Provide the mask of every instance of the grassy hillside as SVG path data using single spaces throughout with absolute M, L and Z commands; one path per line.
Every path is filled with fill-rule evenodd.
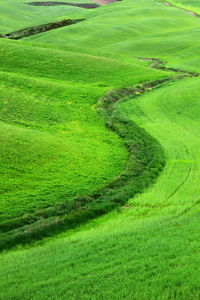
M 123 299 L 153 299 L 157 298 L 170 299 L 198 299 L 200 295 L 197 287 L 199 283 L 198 275 L 199 245 L 199 228 L 198 221 L 199 203 L 198 198 L 199 192 L 198 177 L 199 171 L 198 152 L 197 152 L 199 140 L 198 128 L 200 103 L 197 99 L 199 79 L 189 79 L 176 85 L 172 84 L 149 94 L 136 101 L 130 100 L 122 104 L 123 111 L 158 138 L 167 152 L 167 165 L 162 175 L 154 186 L 145 193 L 129 201 L 128 205 L 121 210 L 96 220 L 74 232 L 64 234 L 57 239 L 48 242 L 43 245 L 2 254 L 2 270 L 4 291 L 1 299 L 8 299 L 12 296 L 22 299 L 49 299 L 53 298 L 58 299 L 92 299 Z M 186 113 L 182 108 L 187 103 L 188 95 L 194 92 Z M 176 89 L 184 86 L 181 93 Z M 30 277 L 32 283 L 30 287 Z
M 73 18 L 74 12 L 77 16 L 83 9 L 78 7 L 68 6 L 35 6 L 28 5 L 27 3 L 32 1 L 15 0 L 17 1 L 10 0 L 4 1 L 5 0 L 0 0 L 0 33 L 6 33 L 41 24 L 50 23 L 50 22 L 59 21 L 65 18 Z M 88 0 L 83 1 L 83 0 L 78 1 L 74 0 L 70 1 L 65 0 L 61 2 L 70 2 L 74 3 L 78 2 L 90 3 L 90 1 Z M 58 3 L 58 0 L 54 1 Z
M 10 41 L 1 40 L 1 55 L 2 59 L 0 76 L 1 80 L 1 142 L 2 146 L 1 169 L 1 211 L 0 226 L 3 233 L 30 223 L 45 217 L 43 209 L 49 208 L 48 215 L 57 215 L 57 206 L 97 190 L 118 175 L 126 165 L 127 153 L 121 141 L 105 127 L 98 111 L 98 99 L 109 90 L 131 85 L 148 80 L 156 79 L 163 76 L 162 72 L 150 69 L 144 72 L 144 68 L 108 59 L 50 49 L 31 47 Z M 55 210 L 54 214 L 51 210 Z
M 199 2 L 198 0 L 172 0 L 169 2 L 179 7 L 189 10 L 196 12 L 196 13 L 200 13 Z
M 54 45 L 54 47 L 65 47 L 63 48 L 82 52 L 114 57 L 118 57 L 127 62 L 132 62 L 135 56 L 157 57 L 166 60 L 172 67 L 179 67 L 186 70 L 193 70 L 198 71 L 200 67 L 198 58 L 199 48 L 198 42 L 199 30 L 199 19 L 182 10 L 164 5 L 153 0 L 144 0 L 140 1 L 125 1 L 123 3 L 117 3 L 90 11 L 83 11 L 80 17 L 87 20 L 78 24 L 42 34 L 35 35 L 25 39 L 40 43 L 48 43 L 48 47 Z
M 32 224 L 33 216 L 39 214 L 45 218 L 41 213 L 44 208 L 51 209 L 54 205 L 70 203 L 77 197 L 82 197 L 102 188 L 123 172 L 130 156 L 130 147 L 137 151 L 142 145 L 138 138 L 138 130 L 144 132 L 161 146 L 165 154 L 165 167 L 153 185 L 135 197 L 130 196 L 127 203 L 106 215 L 97 218 L 83 225 L 26 246 L 19 245 L 14 249 L 0 253 L 0 274 L 1 282 L 0 299 L 60 299 L 181 299 L 199 299 L 199 212 L 199 143 L 200 77 L 181 79 L 177 77 L 154 88 L 148 88 L 148 93 L 141 92 L 141 83 L 179 75 L 179 73 L 153 69 L 149 61 L 137 58 L 159 58 L 169 66 L 181 70 L 199 72 L 199 38 L 200 24 L 199 19 L 178 8 L 169 7 L 153 0 L 127 0 L 90 10 L 69 7 L 72 18 L 85 18 L 84 22 L 32 36 L 19 41 L 0 40 L 0 106 L 1 174 L 0 191 L 1 223 L 3 240 L 8 231 L 5 227 L 19 226 L 24 219 Z M 62 7 L 30 7 L 21 2 L 10 1 L 11 9 L 2 2 L 0 7 L 6 6 L 0 26 L 2 32 L 63 18 L 65 12 Z M 117 120 L 118 135 L 110 130 L 114 127 L 107 122 L 107 128 L 99 110 L 99 99 L 109 91 L 118 90 L 119 95 L 108 94 L 107 110 L 114 106 L 114 116 Z M 134 123 L 135 132 L 134 143 L 130 145 L 121 126 Z M 141 165 L 147 166 L 146 176 L 149 170 L 148 159 L 138 162 L 135 155 L 130 174 L 140 169 Z M 20 16 L 22 10 L 30 13 L 30 23 L 23 21 L 18 25 L 13 15 Z M 123 95 L 124 88 L 136 85 L 138 89 Z M 118 197 L 123 199 L 123 193 L 131 193 L 131 186 L 127 185 Z M 3 18 L 12 21 L 4 27 Z M 149 178 L 143 176 L 144 188 Z M 139 184 L 135 175 L 133 185 Z M 24 233 L 30 231 L 28 226 Z

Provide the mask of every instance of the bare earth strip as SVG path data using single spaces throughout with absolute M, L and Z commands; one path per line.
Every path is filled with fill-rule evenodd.
M 99 5 L 98 4 L 82 3 L 75 3 L 61 2 L 47 1 L 45 1 L 40 2 L 30 2 L 26 3 L 29 5 L 40 6 L 54 6 L 58 5 L 73 6 L 79 7 L 87 9 L 90 9 L 99 7 Z
M 31 5 L 40 6 L 47 6 L 64 5 L 76 6 L 79 7 L 86 8 L 91 9 L 89 8 L 94 8 L 98 7 L 98 5 L 87 3 L 82 4 L 80 3 L 71 3 L 63 2 L 47 1 L 43 1 L 41 2 L 37 1 L 35 2 L 28 2 L 27 4 Z M 94 2 L 100 5 L 105 5 L 120 1 L 123 1 L 121 0 L 91 0 Z
M 101 5 L 105 5 L 120 1 L 123 1 L 121 0 L 92 0 L 92 1 Z

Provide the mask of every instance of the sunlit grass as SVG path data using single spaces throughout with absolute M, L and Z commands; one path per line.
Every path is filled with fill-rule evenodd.
M 0 132 L 2 161 L 1 165 L 2 219 L 26 213 L 57 201 L 66 201 L 66 191 L 69 201 L 76 195 L 85 195 L 106 184 L 123 169 L 128 156 L 123 143 L 116 135 L 104 127 L 103 121 L 97 110 L 98 99 L 108 91 L 171 75 L 167 72 L 149 69 L 147 62 L 143 62 L 135 57 L 157 57 L 165 61 L 169 66 L 199 72 L 199 42 L 200 20 L 181 10 L 168 7 L 153 0 L 128 0 L 89 11 L 78 11 L 73 16 L 86 17 L 86 21 L 73 26 L 33 36 L 18 42 L 0 41 L 0 62 L 1 126 Z M 131 299 L 142 300 L 165 299 L 196 300 L 200 298 L 199 289 L 199 192 L 199 149 L 200 143 L 199 126 L 200 98 L 199 77 L 171 82 L 138 98 L 129 97 L 117 105 L 118 111 L 151 134 L 162 146 L 166 156 L 166 166 L 154 185 L 141 194 L 129 200 L 125 206 L 74 229 L 25 247 L 19 246 L 0 255 L 1 267 L 1 299 L 38 299 Z M 198 2 L 176 0 L 177 4 L 195 6 Z

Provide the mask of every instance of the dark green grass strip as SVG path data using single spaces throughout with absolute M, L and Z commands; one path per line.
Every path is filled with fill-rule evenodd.
M 142 192 L 155 181 L 165 164 L 165 156 L 162 148 L 158 142 L 143 129 L 133 122 L 123 116 L 118 107 L 117 102 L 121 101 L 125 101 L 130 97 L 134 99 L 147 92 L 155 88 L 161 87 L 163 83 L 187 77 L 185 75 L 180 75 L 173 77 L 169 77 L 162 79 L 145 83 L 132 87 L 111 91 L 100 99 L 99 109 L 104 119 L 106 126 L 111 130 L 117 133 L 124 141 L 124 143 L 129 152 L 129 157 L 125 168 L 122 173 L 106 186 L 102 189 L 88 196 L 77 198 L 70 202 L 66 202 L 65 204 L 55 205 L 28 215 L 2 223 L 0 227 L 3 233 L 0 236 L 0 250 L 7 249 L 18 244 L 26 243 L 46 237 L 77 226 L 86 222 L 90 219 L 97 217 L 125 204 L 130 198 L 137 194 Z
M 176 68 L 168 67 L 166 66 L 166 62 L 163 60 L 157 58 L 141 57 L 135 57 L 135 58 L 140 60 L 147 61 L 151 62 L 151 65 L 149 67 L 156 69 L 159 69 L 165 71 L 171 71 L 176 73 L 180 73 L 185 75 L 188 76 L 188 75 L 194 77 L 198 77 L 200 74 L 196 72 L 181 70 Z
M 20 30 L 5 34 L 1 34 L 0 37 L 1 38 L 6 38 L 10 39 L 17 40 L 30 36 L 44 32 L 45 32 L 62 27 L 68 26 L 74 24 L 75 24 L 78 22 L 84 21 L 86 19 L 77 19 L 73 20 L 69 19 L 65 19 L 60 21 L 46 24 L 43 24 L 31 27 L 25 28 L 21 30 Z

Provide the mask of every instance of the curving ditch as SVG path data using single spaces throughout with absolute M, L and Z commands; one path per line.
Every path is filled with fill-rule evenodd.
M 170 71 L 178 73 L 185 74 L 186 76 L 189 75 L 194 77 L 198 77 L 200 74 L 200 73 L 189 71 L 187 71 L 175 68 L 170 67 L 166 67 L 166 62 L 162 60 L 157 58 L 141 57 L 133 57 L 140 60 L 152 62 L 151 63 L 149 66 L 150 67 L 156 69 L 167 71 Z
M 112 181 L 107 184 L 104 188 L 84 197 L 80 197 L 76 198 L 70 202 L 54 205 L 31 214 L 14 219 L 6 221 L 0 224 L 0 228 L 3 232 L 0 236 L 1 245 L 0 250 L 11 248 L 17 244 L 23 244 L 46 237 L 77 226 L 86 222 L 91 219 L 104 214 L 118 207 L 125 205 L 128 200 L 137 194 L 142 192 L 156 181 L 158 176 L 165 166 L 165 155 L 163 150 L 159 143 L 150 134 L 133 122 L 122 115 L 118 107 L 117 103 L 131 99 L 134 100 L 142 95 L 155 89 L 160 88 L 166 83 L 175 81 L 190 77 L 195 77 L 199 75 L 186 73 L 147 82 L 131 87 L 115 90 L 109 92 L 99 100 L 99 111 L 105 123 L 106 127 L 115 132 L 122 139 L 129 153 L 129 158 L 123 171 Z
M 190 77 L 196 77 L 200 75 L 199 73 L 185 71 L 165 66 L 165 62 L 157 58 L 137 57 L 139 59 L 151 62 L 150 68 L 161 69 L 165 71 L 172 71 L 178 74 L 175 76 L 167 77 L 154 81 L 145 82 L 132 87 L 111 91 L 104 96 L 99 101 L 99 110 L 104 120 L 106 127 L 118 134 L 130 154 L 124 170 L 114 180 L 107 184 L 104 188 L 84 197 L 79 197 L 70 202 L 52 206 L 29 215 L 6 221 L 0 224 L 0 228 L 3 232 L 0 236 L 1 245 L 0 250 L 7 249 L 14 246 L 19 243 L 23 244 L 28 242 L 55 234 L 67 229 L 73 228 L 88 221 L 88 220 L 104 214 L 112 210 L 125 204 L 129 199 L 142 192 L 148 187 L 155 182 L 165 165 L 165 156 L 161 146 L 150 134 L 133 122 L 121 115 L 117 103 L 131 98 L 133 100 L 154 89 L 161 88 L 165 83 L 179 80 Z M 74 24 L 84 20 L 64 20 L 59 22 L 40 25 L 6 34 L 0 36 L 4 38 L 18 39 L 57 28 Z

